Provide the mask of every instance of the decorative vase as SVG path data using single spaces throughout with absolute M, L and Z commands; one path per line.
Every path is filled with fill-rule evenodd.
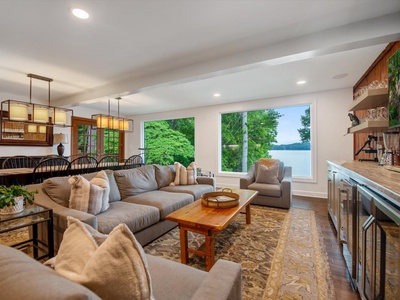
M 19 196 L 14 198 L 15 202 L 16 200 L 16 204 L 12 206 L 6 207 L 0 209 L 0 215 L 3 215 L 14 214 L 22 212 L 24 208 L 24 197 L 22 196 Z

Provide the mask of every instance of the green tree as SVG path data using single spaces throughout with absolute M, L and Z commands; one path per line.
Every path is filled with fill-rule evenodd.
M 191 144 L 186 135 L 179 131 L 172 129 L 170 120 L 166 121 L 161 121 L 145 122 L 145 132 L 144 130 L 145 147 L 150 149 L 146 154 L 146 163 L 155 163 L 163 165 L 167 165 L 172 164 L 176 161 L 186 166 L 190 164 L 194 159 L 194 145 Z M 178 127 L 187 129 L 194 126 L 186 122 L 187 128 L 182 121 Z M 192 118 L 192 123 L 194 123 L 194 119 Z M 194 139 L 194 133 L 192 135 Z
M 307 108 L 305 111 L 305 115 L 302 115 L 301 118 L 301 123 L 303 127 L 303 128 L 298 129 L 298 130 L 302 143 L 309 143 L 310 141 L 310 108 Z
M 272 143 L 276 142 L 278 120 L 281 116 L 277 111 L 271 109 L 267 110 L 250 111 L 245 114 L 241 113 L 237 113 L 223 114 L 221 123 L 222 167 L 222 171 L 233 172 L 244 172 L 248 170 L 249 166 L 262 157 L 269 157 L 268 151 L 272 149 Z M 247 166 L 243 165 L 242 155 L 245 151 L 243 153 L 243 147 L 248 147 L 247 156 Z M 247 123 L 243 126 L 243 118 L 247 116 Z

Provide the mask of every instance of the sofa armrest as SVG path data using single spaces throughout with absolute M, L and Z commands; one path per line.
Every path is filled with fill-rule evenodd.
M 241 290 L 242 280 L 242 268 L 240 264 L 221 259 L 219 259 L 210 270 L 205 278 L 191 299 L 194 300 L 205 300 L 203 299 L 212 300 L 240 300 L 242 294 Z
M 287 202 L 287 208 L 289 208 L 291 207 L 292 197 L 292 167 L 290 166 L 285 166 L 284 169 L 284 173 L 283 178 L 281 182 L 282 198 L 282 202 L 283 200 L 286 204 Z
M 205 184 L 212 185 L 213 187 L 213 191 L 217 190 L 216 189 L 216 182 L 215 177 L 208 177 L 198 176 L 200 177 L 196 177 L 198 178 L 196 179 L 199 184 Z
M 33 184 L 27 186 L 27 190 L 38 190 L 39 192 L 35 197 L 34 203 L 36 204 L 53 210 L 53 215 L 65 219 L 65 226 L 66 224 L 66 220 L 67 216 L 71 216 L 91 226 L 97 230 L 97 221 L 96 216 L 80 211 L 62 206 L 52 200 L 46 193 L 43 189 L 41 184 Z
M 240 178 L 240 189 L 247 189 L 249 185 L 253 183 L 255 180 L 255 167 L 256 166 L 252 165 L 249 170 L 247 174 Z
M 97 229 L 98 225 L 96 216 L 60 205 L 52 200 L 46 193 L 43 189 L 41 184 L 34 184 L 26 186 L 28 190 L 37 190 L 40 192 L 35 195 L 34 203 L 36 204 L 53 210 L 53 216 L 54 250 L 56 254 L 63 237 L 64 232 L 67 228 L 67 216 L 71 216 Z M 43 223 L 39 225 L 39 236 L 41 240 L 45 243 L 47 243 L 47 227 Z

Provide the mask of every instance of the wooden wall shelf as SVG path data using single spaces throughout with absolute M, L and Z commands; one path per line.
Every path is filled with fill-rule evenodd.
M 375 108 L 383 105 L 387 105 L 388 97 L 388 89 L 386 88 L 380 88 L 376 89 L 371 89 L 366 92 L 352 102 L 348 110 L 351 111 L 362 110 L 371 108 Z
M 381 120 L 383 121 L 375 120 L 368 120 L 356 126 L 348 128 L 348 132 L 346 133 L 368 133 L 380 131 L 387 130 L 389 125 L 389 121 L 387 120 Z

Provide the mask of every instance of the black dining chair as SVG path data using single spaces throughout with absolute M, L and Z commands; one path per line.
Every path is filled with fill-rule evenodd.
M 33 168 L 37 166 L 37 161 L 33 158 L 29 156 L 17 155 L 19 156 L 14 156 L 6 158 L 3 162 L 2 164 L 2 168 L 5 169 L 24 168 Z
M 112 169 L 118 169 L 119 165 L 119 159 L 118 155 L 102 155 L 98 161 L 97 166 L 97 170 Z
M 56 157 L 53 157 L 42 160 L 33 170 L 33 183 L 40 183 L 44 180 L 48 178 L 55 177 L 66 176 L 68 175 L 68 171 L 70 167 L 70 161 L 60 156 Z
M 125 161 L 124 165 L 124 169 L 127 169 L 140 167 L 144 165 L 143 158 L 139 155 L 132 155 Z
M 96 170 L 98 162 L 94 157 L 86 155 L 82 155 L 72 159 L 70 163 L 69 173 L 72 174 L 82 174 L 92 172 Z

